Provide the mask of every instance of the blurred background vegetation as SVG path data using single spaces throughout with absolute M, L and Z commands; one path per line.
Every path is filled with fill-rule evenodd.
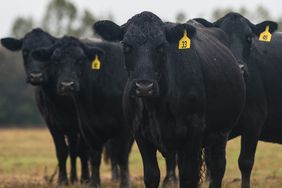
M 15 125 L 23 124 L 24 125 L 42 125 L 43 122 L 39 114 L 34 100 L 33 87 L 25 83 L 25 75 L 23 67 L 23 62 L 20 53 L 11 53 L 0 46 L 0 126 Z M 81 10 L 76 7 L 75 4 L 67 0 L 51 0 L 45 10 L 43 18 L 39 23 L 35 23 L 32 17 L 19 17 L 15 19 L 10 32 L 10 36 L 18 38 L 21 38 L 34 27 L 41 27 L 46 31 L 55 36 L 70 35 L 78 37 L 92 37 L 93 35 L 91 27 L 96 20 L 103 19 L 115 20 L 110 14 L 102 18 L 96 16 L 87 9 Z M 247 17 L 254 23 L 260 22 L 267 19 L 272 19 L 271 13 L 262 6 L 257 6 L 253 12 L 244 7 L 236 11 Z M 211 21 L 217 20 L 233 9 L 227 8 L 225 9 L 215 9 L 210 16 Z M 175 22 L 185 22 L 188 18 L 185 12 L 179 12 L 175 17 Z M 282 25 L 282 14 L 281 18 L 276 21 Z

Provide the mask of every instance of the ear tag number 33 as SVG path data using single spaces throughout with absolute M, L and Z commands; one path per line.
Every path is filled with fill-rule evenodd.
M 189 49 L 191 45 L 191 41 L 189 37 L 187 36 L 187 32 L 188 31 L 184 30 L 184 35 L 183 36 L 179 41 L 178 49 Z
M 259 40 L 265 42 L 270 42 L 271 40 L 272 35 L 271 34 L 269 31 L 269 26 L 266 26 L 266 27 L 265 31 L 262 32 L 259 37 Z
M 99 70 L 101 65 L 101 63 L 99 59 L 98 55 L 96 55 L 94 60 L 92 62 L 91 69 L 95 70 Z

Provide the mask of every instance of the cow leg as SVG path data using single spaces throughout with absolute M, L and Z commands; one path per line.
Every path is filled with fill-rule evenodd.
M 208 156 L 206 151 L 208 150 L 205 148 L 204 149 L 204 154 L 203 152 L 204 156 L 203 154 L 205 165 L 206 165 L 205 174 L 205 181 L 209 181 L 210 179 L 210 169 L 208 161 Z
M 69 150 L 70 156 L 71 169 L 70 174 L 70 181 L 72 184 L 77 182 L 77 175 L 76 160 L 78 155 L 77 148 L 78 140 L 78 136 L 75 134 L 71 135 L 68 135 Z
M 83 138 L 82 138 L 80 134 L 78 148 L 78 153 L 81 163 L 81 175 L 80 182 L 83 183 L 87 183 L 89 180 L 89 176 L 88 159 L 88 147 L 87 147 L 85 142 Z
M 208 164 L 210 176 L 210 182 L 209 187 L 212 188 L 220 188 L 221 186 L 223 177 L 225 172 L 226 162 L 226 157 L 225 159 L 226 151 L 225 153 L 228 136 L 227 134 L 215 133 L 208 135 L 206 142 L 206 148 L 205 146 L 207 164 Z
M 66 170 L 66 162 L 68 155 L 68 150 L 64 135 L 59 132 L 58 130 L 54 130 L 50 128 L 52 126 L 48 126 L 54 142 L 55 146 L 59 169 L 58 184 L 61 185 L 67 185 L 68 183 L 67 175 Z
M 238 161 L 240 170 L 241 171 L 242 181 L 242 188 L 250 188 L 250 181 L 251 173 L 254 163 L 256 149 L 259 137 L 259 132 L 257 131 L 247 131 L 249 132 L 244 132 L 241 137 L 241 149 L 239 159 Z
M 120 174 L 120 179 L 121 177 L 120 183 L 120 187 L 123 188 L 130 188 L 131 186 L 130 178 L 129 174 L 128 161 L 129 155 L 131 148 L 132 142 L 130 138 L 130 134 L 123 134 L 119 136 L 112 140 L 112 143 L 115 143 L 115 147 L 110 147 L 112 148 L 111 151 L 114 155 L 117 161 L 118 166 L 119 164 Z
M 111 181 L 114 182 L 118 182 L 121 177 L 121 176 L 120 172 L 121 174 L 117 161 L 115 160 L 116 159 L 112 160 L 113 158 L 111 158 L 111 174 L 112 173 L 111 177 Z
M 156 148 L 149 142 L 143 138 L 136 136 L 136 141 L 141 154 L 142 159 L 143 163 L 144 175 L 144 179 L 145 187 L 148 188 L 158 188 L 160 179 L 160 171 L 158 165 L 156 154 Z
M 201 154 L 200 137 L 198 140 L 194 140 L 193 144 L 191 142 L 184 147 L 186 147 L 184 151 L 177 152 L 178 156 L 178 160 L 179 176 L 179 182 L 180 188 L 187 188 L 187 187 L 192 188 L 196 188 L 200 185 L 199 184 L 201 176 L 201 169 L 202 163 Z
M 117 160 L 117 152 L 115 152 L 117 149 L 115 145 L 117 144 L 112 140 L 109 140 L 105 145 L 105 153 L 104 151 L 105 157 L 105 161 L 109 161 L 110 159 L 111 167 L 111 181 L 114 182 L 118 182 L 120 178 L 120 171 Z
M 93 188 L 99 188 L 100 186 L 100 169 L 101 159 L 102 149 L 102 145 L 100 149 L 91 150 L 90 155 L 91 172 L 90 187 Z
M 176 155 L 175 153 L 171 153 L 165 158 L 166 164 L 166 175 L 163 181 L 163 187 L 167 188 L 170 187 L 177 182 L 176 173 L 175 175 L 176 163 Z
M 189 131 L 187 131 L 186 136 L 186 140 L 184 141 L 182 149 L 177 152 L 178 165 L 179 171 L 179 182 L 180 188 L 197 188 L 199 185 L 201 177 L 202 157 L 202 142 L 203 132 L 205 125 L 204 118 L 196 114 L 191 116 L 191 118 L 178 118 L 177 127 L 189 127 Z

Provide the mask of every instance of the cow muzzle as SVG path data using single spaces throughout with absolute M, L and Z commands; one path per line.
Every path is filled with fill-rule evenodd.
M 44 81 L 44 74 L 41 72 L 30 72 L 29 74 L 28 72 L 27 81 L 27 82 L 33 85 L 39 85 L 43 83 Z
M 74 81 L 62 81 L 59 83 L 58 90 L 58 94 L 61 95 L 65 95 L 67 96 L 72 95 L 76 92 L 79 91 L 79 84 Z
M 154 96 L 158 94 L 157 83 L 153 82 L 154 81 L 144 80 L 139 80 L 134 82 L 134 89 L 133 89 L 135 93 L 136 96 L 139 97 L 150 97 Z

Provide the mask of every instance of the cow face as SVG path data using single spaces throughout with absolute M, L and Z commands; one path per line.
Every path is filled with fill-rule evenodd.
M 9 50 L 13 51 L 17 51 L 21 50 L 24 63 L 24 67 L 26 72 L 27 82 L 33 85 L 39 85 L 43 83 L 48 81 L 48 79 L 46 67 L 46 63 L 39 62 L 32 58 L 31 53 L 34 50 L 38 48 L 51 46 L 54 43 L 55 39 L 47 33 L 43 31 L 40 29 L 35 29 L 25 35 L 24 38 L 20 39 L 10 38 L 5 38 L 1 39 L 1 42 L 3 46 Z
M 55 81 L 57 90 L 57 94 L 61 95 L 65 95 L 69 96 L 74 94 L 80 90 L 80 81 L 82 77 L 84 70 L 85 66 L 89 64 L 96 56 L 103 57 L 103 51 L 99 49 L 95 48 L 82 44 L 79 40 L 72 37 L 64 37 L 56 42 L 55 45 L 47 49 L 39 49 L 33 52 L 32 55 L 37 60 L 45 62 L 48 61 L 50 62 L 49 67 L 50 75 L 51 79 Z
M 143 13 L 136 15 L 129 20 L 126 24 L 121 27 L 110 21 L 102 21 L 95 23 L 94 28 L 96 32 L 106 40 L 115 41 L 121 41 L 125 57 L 125 63 L 129 76 L 128 88 L 131 96 L 144 97 L 153 97 L 159 95 L 159 81 L 163 70 L 165 59 L 165 52 L 167 45 L 166 36 L 163 27 L 163 22 L 155 15 L 149 12 L 143 12 Z
M 251 53 L 252 44 L 254 39 L 257 39 L 260 35 L 261 33 L 265 31 L 268 26 L 269 28 L 269 32 L 272 33 L 276 30 L 277 30 L 277 23 L 270 21 L 265 21 L 261 23 L 255 25 L 250 22 L 249 20 L 237 13 L 230 13 L 228 14 L 217 21 L 213 23 L 209 23 L 209 22 L 203 19 L 195 19 L 204 25 L 208 27 L 217 27 L 221 29 L 228 35 L 230 43 L 230 48 L 233 53 L 239 62 L 241 64 L 245 64 L 249 57 Z

